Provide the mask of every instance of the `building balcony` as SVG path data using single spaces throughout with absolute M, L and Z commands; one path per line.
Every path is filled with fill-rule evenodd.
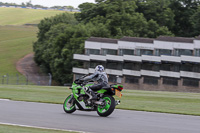
M 200 79 L 200 73 L 192 72 L 180 71 L 180 76 L 182 77 L 186 77 L 191 78 Z
M 137 71 L 124 69 L 122 70 L 123 74 L 123 75 L 136 76 L 141 76 L 141 72 L 139 71 Z
M 142 60 L 156 62 L 161 62 L 161 57 L 157 56 L 146 55 L 142 55 Z
M 140 56 L 127 55 L 123 55 L 123 60 L 127 61 L 140 62 L 142 61 L 142 57 Z
M 93 68 L 89 68 L 88 71 L 90 73 L 94 73 L 95 71 L 95 69 Z
M 90 56 L 86 55 L 78 54 L 74 54 L 73 57 L 73 59 L 86 61 L 90 61 Z
M 123 56 L 113 55 L 106 55 L 106 59 L 108 60 L 117 61 L 123 62 Z
M 177 63 L 181 62 L 181 58 L 176 56 L 173 56 L 161 55 L 161 59 L 162 61 L 175 62 L 179 62 Z
M 105 72 L 108 74 L 120 76 L 124 75 L 123 74 L 121 70 L 107 69 L 105 69 Z
M 90 60 L 104 61 L 106 61 L 106 56 L 100 55 L 89 55 Z
M 79 68 L 75 68 L 75 66 L 72 71 L 73 73 L 84 74 L 88 74 L 89 73 L 88 69 Z
M 195 62 L 200 63 L 200 57 L 193 56 L 189 56 L 181 55 L 181 61 L 191 62 Z
M 141 70 L 141 75 L 155 77 L 160 77 L 160 72 L 148 70 Z
M 160 76 L 161 76 L 169 77 L 180 78 L 180 72 L 178 72 L 166 71 L 160 70 Z

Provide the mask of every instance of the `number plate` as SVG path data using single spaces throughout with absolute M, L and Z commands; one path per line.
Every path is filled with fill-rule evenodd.
M 116 89 L 115 90 L 115 95 L 121 98 L 122 95 L 120 91 Z

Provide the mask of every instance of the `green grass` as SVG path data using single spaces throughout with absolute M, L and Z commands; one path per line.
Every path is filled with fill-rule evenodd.
M 150 111 L 154 112 L 171 113 L 179 114 L 194 115 L 199 115 L 200 117 L 200 93 L 190 93 L 170 92 L 148 91 L 128 90 L 124 90 L 122 91 L 123 95 L 121 99 L 121 104 L 116 108 L 123 109 L 131 110 Z M 67 96 L 71 93 L 71 90 L 70 90 L 65 87 L 58 87 L 28 86 L 24 86 L 0 85 L 0 98 L 15 100 L 28 101 L 40 102 L 49 103 L 53 103 L 62 104 Z M 114 98 L 118 99 L 117 97 Z
M 36 34 L 38 30 L 37 27 L 25 26 L 0 26 L 0 75 L 3 75 L 7 73 L 12 74 L 17 74 L 18 72 L 16 69 L 16 63 L 19 59 L 33 51 L 32 44 L 35 40 L 36 42 Z
M 76 132 L 62 131 L 58 130 L 42 129 L 38 128 L 24 127 L 18 126 L 2 125 L 0 123 L 0 133 L 74 133 Z
M 42 18 L 43 19 L 44 17 L 48 17 L 55 16 L 57 14 L 63 13 L 65 11 L 51 10 L 41 10 L 29 9 L 13 8 L 4 8 L 0 7 L 0 25 L 21 25 L 29 23 L 30 24 L 38 24 Z

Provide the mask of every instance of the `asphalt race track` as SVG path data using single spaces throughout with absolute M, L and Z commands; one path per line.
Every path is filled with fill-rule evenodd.
M 87 132 L 104 133 L 200 133 L 200 116 L 192 116 L 171 114 L 159 113 L 147 112 L 137 111 L 115 110 L 110 116 L 105 118 L 103 117 L 99 117 L 96 112 L 87 112 L 77 111 L 72 114 L 67 114 L 62 110 L 62 105 L 56 104 L 50 104 L 29 102 L 11 101 L 4 100 L 0 100 L 0 123 L 6 123 L 24 125 L 42 127 L 59 129 L 66 130 L 71 130 Z

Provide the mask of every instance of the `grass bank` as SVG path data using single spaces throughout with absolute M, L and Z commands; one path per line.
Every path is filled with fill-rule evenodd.
M 5 75 L 6 73 L 11 74 L 17 74 L 18 72 L 16 69 L 16 63 L 19 59 L 33 51 L 32 44 L 35 40 L 36 42 L 36 34 L 38 30 L 37 27 L 23 26 L 0 26 L 0 75 Z
M 42 18 L 54 16 L 57 14 L 63 13 L 65 11 L 51 10 L 40 10 L 30 9 L 14 8 L 6 8 L 0 7 L 0 25 L 17 25 L 30 24 L 38 24 Z
M 28 54 L 33 52 L 33 48 L 32 47 L 33 43 L 37 38 L 36 39 L 38 29 L 37 27 L 27 26 L 22 26 L 25 24 L 37 24 L 43 19 L 49 17 L 57 15 L 55 14 L 60 14 L 64 12 L 65 11 L 51 10 L 38 10 L 32 9 L 12 8 L 6 8 L 0 7 L 0 76 L 8 74 L 13 75 L 19 74 L 17 70 L 16 69 L 16 63 L 19 59 Z
M 148 111 L 157 112 L 170 113 L 181 114 L 192 115 L 196 115 L 200 116 L 200 93 L 191 93 L 169 92 L 147 91 L 129 90 L 123 90 L 123 96 L 121 99 L 121 104 L 116 108 L 122 109 L 133 110 Z M 28 86 L 24 86 L 0 85 L 0 98 L 10 99 L 12 100 L 31 101 L 36 102 L 53 103 L 62 104 L 65 99 L 71 92 L 71 90 L 70 90 L 65 87 L 58 87 Z M 118 99 L 117 97 L 114 98 Z

